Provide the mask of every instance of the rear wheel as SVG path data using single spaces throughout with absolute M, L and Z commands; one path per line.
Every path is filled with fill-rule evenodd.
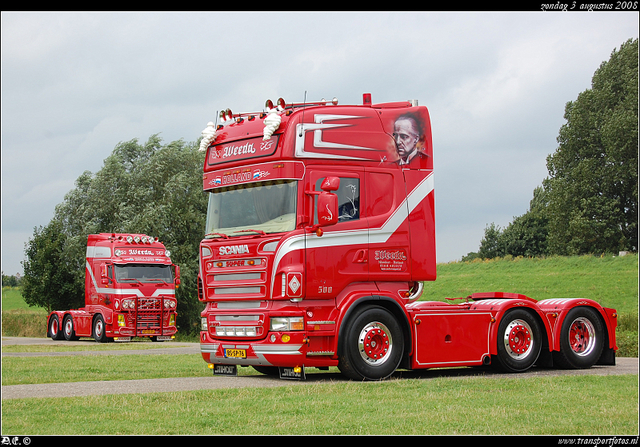
M 73 320 L 74 319 L 70 316 L 72 315 L 68 315 L 64 318 L 63 323 L 63 333 L 65 340 L 69 341 L 73 341 L 78 339 L 77 335 L 76 337 Z
M 498 332 L 497 343 L 497 353 L 498 366 L 509 372 L 523 372 L 529 369 L 536 361 L 541 351 L 541 343 L 542 337 L 537 320 L 528 312 L 522 309 L 513 309 L 505 313 L 500 323 Z
M 604 329 L 602 323 L 595 310 L 585 307 L 576 307 L 569 311 L 562 324 L 560 339 L 560 352 L 554 352 L 554 362 L 562 368 L 573 369 L 589 368 L 599 359 L 603 349 L 604 343 Z
M 64 335 L 59 319 L 58 315 L 54 315 L 50 318 L 49 325 L 48 334 L 52 340 L 60 340 L 64 339 Z
M 344 375 L 354 380 L 381 380 L 391 375 L 399 365 L 402 358 L 404 347 L 404 342 L 402 330 L 395 317 L 384 308 L 376 306 L 368 306 L 351 319 L 346 326 L 346 333 L 343 343 L 343 347 L 339 362 L 339 368 Z

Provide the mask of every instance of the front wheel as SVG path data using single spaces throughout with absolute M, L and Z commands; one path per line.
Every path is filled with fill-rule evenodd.
M 554 361 L 560 368 L 573 369 L 589 368 L 596 363 L 602 352 L 604 344 L 604 329 L 601 321 L 597 314 L 593 309 L 585 307 L 576 307 L 569 311 L 562 324 L 560 338 L 560 352 L 554 352 Z
M 106 329 L 104 319 L 101 314 L 97 314 L 93 322 L 93 338 L 98 342 L 103 343 L 108 341 L 106 334 Z
M 382 380 L 391 375 L 399 365 L 403 355 L 404 347 L 403 332 L 395 317 L 384 308 L 377 306 L 367 306 L 347 322 L 342 352 L 339 359 L 339 368 L 344 375 L 355 380 Z
M 541 351 L 542 336 L 539 324 L 532 314 L 522 309 L 513 309 L 505 313 L 499 325 L 497 341 L 497 354 L 498 366 L 502 369 L 509 372 L 524 372 L 534 365 Z

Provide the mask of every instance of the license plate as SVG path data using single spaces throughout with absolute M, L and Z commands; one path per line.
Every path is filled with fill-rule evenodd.
M 246 358 L 246 350 L 244 349 L 224 349 L 224 354 L 226 358 L 242 358 L 242 359 Z

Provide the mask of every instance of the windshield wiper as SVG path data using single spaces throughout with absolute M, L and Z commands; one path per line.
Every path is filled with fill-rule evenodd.
M 142 285 L 142 283 L 139 279 L 135 278 L 121 278 L 116 280 L 121 283 L 129 283 L 134 282 L 140 285 Z
M 244 229 L 246 230 L 242 230 L 234 231 L 234 233 L 245 232 L 254 232 L 263 235 L 264 235 L 268 234 L 261 230 L 249 229 Z
M 148 278 L 144 281 L 151 282 L 160 281 L 167 285 L 169 285 L 169 283 L 166 279 L 158 278 Z
M 214 232 L 212 233 L 205 234 L 205 238 L 211 236 L 218 236 L 228 240 L 229 236 L 223 233 L 216 233 Z

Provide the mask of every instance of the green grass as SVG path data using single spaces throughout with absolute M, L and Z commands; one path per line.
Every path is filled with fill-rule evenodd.
M 465 378 L 406 379 L 372 383 L 347 382 L 321 383 L 270 388 L 247 388 L 126 395 L 91 396 L 87 397 L 5 400 L 2 405 L 3 433 L 37 435 L 185 435 L 509 435 L 632 435 L 638 433 L 638 376 L 566 376 L 519 379 Z
M 22 296 L 19 288 L 15 287 L 2 287 L 2 311 L 8 311 L 18 309 L 24 309 L 22 310 L 30 309 L 24 300 Z
M 506 258 L 494 260 L 438 264 L 438 280 L 426 283 L 422 299 L 439 300 L 445 297 L 465 297 L 475 292 L 510 292 L 521 293 L 537 300 L 574 297 L 594 299 L 605 307 L 614 307 L 620 313 L 638 313 L 638 255 L 629 255 L 621 257 L 596 257 L 592 256 L 535 258 Z
M 203 377 L 213 375 L 200 355 L 187 354 L 155 355 L 135 355 L 135 351 L 130 355 L 119 355 L 107 356 L 103 355 L 69 356 L 2 357 L 2 386 L 22 384 L 36 384 L 69 382 L 127 380 L 181 377 Z M 257 374 L 253 368 L 239 368 L 243 370 L 250 370 L 252 374 Z M 165 343 L 168 347 L 175 344 Z

